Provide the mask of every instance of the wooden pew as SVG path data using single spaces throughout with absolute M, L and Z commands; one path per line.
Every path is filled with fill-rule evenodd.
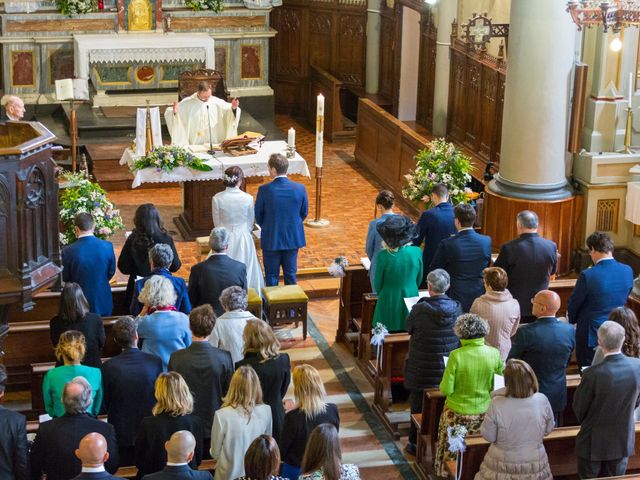
M 373 351 L 370 343 L 373 326 L 373 320 L 377 299 L 377 295 L 372 293 L 363 294 L 362 307 L 362 316 L 360 320 L 355 320 L 355 327 L 359 334 L 358 341 L 357 358 L 360 366 L 369 380 L 373 382 L 373 372 L 369 368 L 369 362 L 373 357 Z
M 50 339 L 49 320 L 41 320 L 39 321 L 24 321 L 16 323 L 10 323 L 9 333 L 4 344 L 5 354 L 3 361 L 9 372 L 9 380 L 8 391 L 30 390 L 31 386 L 31 363 L 55 362 L 54 349 Z M 103 323 L 105 328 L 106 340 L 102 355 L 108 357 L 114 356 L 120 353 L 120 348 L 116 345 L 111 332 L 113 325 L 119 317 L 103 317 Z
M 355 138 L 355 124 L 346 118 L 343 114 L 341 104 L 341 99 L 343 87 L 343 82 L 321 67 L 316 65 L 310 65 L 310 94 L 308 97 L 309 102 L 307 110 L 307 121 L 309 125 L 315 125 L 316 121 L 316 110 L 317 94 L 322 93 L 325 98 L 325 106 L 324 137 L 331 142 L 343 140 L 349 140 Z
M 403 377 L 405 360 L 408 352 L 410 336 L 406 333 L 388 334 L 381 348 L 379 358 L 369 360 L 368 369 L 374 372 L 374 398 L 372 409 L 379 417 L 383 425 L 396 439 L 400 438 L 399 425 L 408 424 L 410 420 L 408 412 L 389 412 L 392 401 L 391 383 L 393 378 Z
M 345 276 L 341 278 L 339 296 L 340 300 L 338 326 L 336 333 L 336 342 L 345 344 L 355 354 L 357 353 L 358 333 L 354 328 L 356 319 L 360 319 L 362 315 L 362 311 L 363 295 L 371 291 L 371 287 L 368 272 L 362 265 L 351 265 L 345 269 Z
M 556 477 L 573 476 L 577 475 L 577 465 L 575 449 L 576 438 L 580 427 L 561 427 L 556 429 L 544 439 L 544 446 L 548 456 L 552 474 Z M 462 480 L 473 479 L 478 471 L 490 444 L 481 435 L 470 435 L 465 440 L 467 447 L 463 457 L 462 470 Z M 640 455 L 636 454 L 629 458 L 628 472 L 640 472 Z M 450 478 L 456 479 L 456 468 L 455 461 L 447 462 L 447 468 Z M 636 444 L 640 444 L 640 422 L 636 422 L 635 427 Z

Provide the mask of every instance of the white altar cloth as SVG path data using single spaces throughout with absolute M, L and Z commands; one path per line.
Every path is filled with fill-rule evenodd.
M 245 176 L 269 176 L 267 163 L 270 155 L 274 153 L 280 153 L 285 154 L 287 146 L 286 141 L 265 141 L 256 154 L 235 157 L 219 152 L 213 157 L 206 153 L 193 153 L 197 157 L 201 158 L 214 170 L 207 172 L 202 172 L 183 167 L 176 168 L 169 173 L 152 168 L 135 171 L 132 189 L 144 183 L 160 183 L 194 181 L 217 180 L 222 178 L 225 169 L 234 166 L 238 166 L 242 169 Z M 310 173 L 305 160 L 296 151 L 295 158 L 289 160 L 288 174 L 299 174 L 310 177 Z M 138 157 L 134 152 L 126 148 L 120 160 L 120 165 L 132 165 Z
M 82 35 L 74 35 L 74 65 L 76 78 L 89 78 L 90 64 L 98 63 L 127 62 L 138 62 L 143 63 L 177 61 L 197 61 L 205 63 L 206 68 L 215 69 L 215 56 L 214 41 L 207 33 L 196 33 L 182 34 L 176 33 L 168 34 L 151 32 L 149 33 L 121 33 Z

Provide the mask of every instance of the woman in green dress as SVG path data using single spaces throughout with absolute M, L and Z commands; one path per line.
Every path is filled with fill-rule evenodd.
M 377 323 L 384 324 L 389 332 L 406 331 L 405 321 L 409 312 L 404 302 L 404 298 L 417 296 L 419 286 L 423 277 L 422 249 L 409 244 L 415 236 L 415 225 L 407 216 L 395 215 L 377 225 L 377 230 L 383 241 L 383 249 L 376 253 L 376 268 L 374 280 L 374 286 L 378 296 L 373 322 L 374 327 Z

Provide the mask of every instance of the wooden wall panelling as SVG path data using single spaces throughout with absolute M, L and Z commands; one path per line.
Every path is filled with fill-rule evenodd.
M 435 76 L 437 41 L 437 30 L 433 23 L 432 15 L 429 13 L 422 15 L 421 28 L 421 36 L 419 56 L 419 70 L 416 121 L 428 130 L 432 131 L 433 119 Z
M 366 16 L 359 14 L 353 14 L 351 15 L 339 15 L 337 19 L 338 27 L 336 50 L 332 67 L 334 72 L 338 72 L 337 77 L 346 84 L 361 86 L 365 86 L 366 32 Z
M 379 94 L 387 98 L 392 99 L 396 96 L 397 87 L 396 86 L 395 65 L 396 61 L 396 17 L 393 11 L 387 8 L 383 10 L 381 17 L 381 35 L 380 60 Z

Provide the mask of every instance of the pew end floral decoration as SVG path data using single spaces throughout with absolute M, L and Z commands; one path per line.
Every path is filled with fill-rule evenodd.
M 344 256 L 340 256 L 335 258 L 332 264 L 328 268 L 328 272 L 331 276 L 335 277 L 340 278 L 344 277 L 346 273 L 346 269 L 349 265 L 348 259 Z
M 76 173 L 65 173 L 61 175 L 59 202 L 60 230 L 60 240 L 63 245 L 73 243 L 76 239 L 73 221 L 75 216 L 79 213 L 85 212 L 92 215 L 95 225 L 94 233 L 97 238 L 106 239 L 125 227 L 119 211 L 107 197 L 105 190 L 97 183 L 91 181 L 85 172 Z
M 147 168 L 154 168 L 159 172 L 171 173 L 175 168 L 182 167 L 186 167 L 194 170 L 207 172 L 213 169 L 200 158 L 181 147 L 175 146 L 160 146 L 152 149 L 149 154 L 141 157 L 136 160 L 131 167 L 131 172 Z
M 377 368 L 380 368 L 382 364 L 382 345 L 383 347 L 385 337 L 389 334 L 388 330 L 384 324 L 378 322 L 372 330 L 370 344 L 376 347 L 376 362 Z
M 406 185 L 402 191 L 404 197 L 412 201 L 426 203 L 426 208 L 431 208 L 433 204 L 430 197 L 435 185 L 441 183 L 447 186 L 450 194 L 450 199 L 453 204 L 466 203 L 478 197 L 477 193 L 472 191 L 467 185 L 471 182 L 471 173 L 475 168 L 470 158 L 457 148 L 454 144 L 447 142 L 442 138 L 438 138 L 429 143 L 426 148 L 419 151 L 415 157 L 416 163 L 416 168 L 405 175 Z

